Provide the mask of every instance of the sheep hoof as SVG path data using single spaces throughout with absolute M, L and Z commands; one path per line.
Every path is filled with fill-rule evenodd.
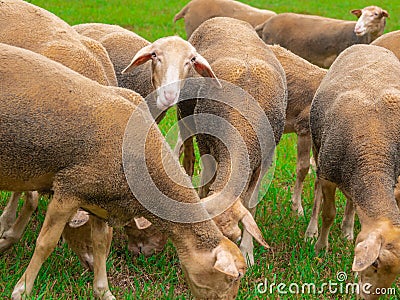
M 315 253 L 318 254 L 323 250 L 325 250 L 325 254 L 328 250 L 328 243 L 323 242 L 319 240 L 318 240 L 315 245 Z
M 107 291 L 95 292 L 96 297 L 102 300 L 116 300 L 116 299 L 112 294 L 110 290 L 105 290 Z
M 305 233 L 305 240 L 308 241 L 313 240 L 317 238 L 318 238 L 318 227 L 311 224 L 309 224 Z
M 292 204 L 292 211 L 298 214 L 296 215 L 299 217 L 304 217 L 304 211 L 302 206 L 300 204 L 299 206 L 297 205 Z
M 349 232 L 345 230 L 344 229 L 342 233 L 344 238 L 349 241 L 353 241 L 354 239 L 354 235 L 353 231 L 349 231 Z
M 25 295 L 25 285 L 22 283 L 16 285 L 12 293 L 11 298 L 13 300 L 20 300 L 24 298 L 21 296 Z
M 16 242 L 15 239 L 8 237 L 6 235 L 1 238 L 0 239 L 0 253 L 2 253 L 10 248 Z

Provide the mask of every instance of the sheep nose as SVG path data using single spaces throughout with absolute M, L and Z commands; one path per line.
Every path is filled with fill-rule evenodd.
M 177 96 L 177 92 L 173 91 L 170 91 L 164 90 L 164 96 L 166 100 L 172 103 L 173 103 Z

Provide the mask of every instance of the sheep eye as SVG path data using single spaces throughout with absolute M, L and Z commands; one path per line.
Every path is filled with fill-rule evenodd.
M 193 59 L 192 57 L 190 61 L 193 63 L 196 61 L 196 57 L 193 57 Z
M 157 56 L 155 52 L 152 52 L 151 55 L 152 58 L 156 58 Z
M 374 268 L 378 268 L 378 260 L 375 260 L 372 264 L 372 265 Z

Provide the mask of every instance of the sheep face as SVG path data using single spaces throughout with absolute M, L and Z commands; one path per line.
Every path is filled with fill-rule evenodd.
M 353 271 L 357 271 L 359 275 L 359 286 L 360 296 L 364 299 L 370 300 L 379 298 L 380 291 L 384 288 L 389 288 L 400 272 L 400 228 L 392 225 L 387 221 L 383 226 L 379 226 L 379 228 L 369 232 L 363 231 L 358 235 L 356 245 L 353 266 Z
M 361 9 L 352 10 L 351 13 L 355 15 L 359 18 L 355 26 L 354 31 L 357 36 L 362 36 L 368 33 L 375 34 L 382 34 L 384 29 L 385 23 L 385 18 L 389 17 L 387 11 L 380 8 L 376 6 L 369 6 Z
M 185 252 L 184 257 L 180 257 L 182 263 L 182 267 L 191 290 L 196 299 L 235 299 L 239 288 L 240 279 L 246 270 L 246 264 L 243 256 L 237 246 L 226 238 L 222 238 L 218 246 L 210 251 L 193 249 L 189 249 Z
M 128 248 L 133 254 L 138 255 L 141 253 L 146 256 L 149 256 L 157 252 L 161 252 L 163 249 L 167 241 L 167 237 L 163 234 L 153 225 L 148 221 L 142 217 L 140 218 L 135 218 L 134 222 L 132 222 L 125 226 L 125 231 L 128 237 Z
M 73 217 L 66 225 L 62 234 L 63 238 L 67 243 L 71 249 L 75 252 L 79 259 L 82 265 L 86 268 L 92 271 L 94 270 L 93 240 L 92 235 L 92 231 L 94 226 L 98 226 L 95 221 L 96 216 L 91 216 L 86 212 L 82 210 L 78 210 L 78 211 Z M 109 252 L 111 244 L 113 231 L 112 227 L 107 227 L 107 233 L 104 240 L 107 251 L 107 256 Z
M 192 67 L 202 76 L 216 78 L 209 64 L 195 49 L 190 43 L 176 36 L 162 38 L 147 46 L 138 51 L 129 66 L 124 69 L 121 73 L 127 73 L 131 71 L 136 67 L 150 60 L 152 63 L 152 81 L 153 85 L 157 90 L 157 105 L 159 109 L 164 110 L 178 102 L 181 87 L 183 86 L 183 80 L 188 77 L 189 71 Z

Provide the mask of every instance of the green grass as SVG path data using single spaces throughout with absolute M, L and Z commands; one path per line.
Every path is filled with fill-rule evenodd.
M 326 292 L 320 295 L 286 295 L 277 293 L 260 295 L 255 287 L 266 280 L 270 283 L 312 283 L 319 284 L 337 281 L 336 274 L 341 271 L 346 272 L 348 276 L 347 282 L 355 281 L 351 268 L 354 245 L 341 237 L 340 224 L 343 215 L 344 197 L 338 192 L 338 215 L 330 235 L 330 248 L 325 255 L 315 255 L 312 242 L 304 242 L 304 235 L 311 212 L 315 172 L 306 177 L 303 194 L 303 202 L 306 216 L 300 218 L 292 214 L 290 208 L 290 200 L 295 179 L 296 146 L 296 136 L 291 134 L 284 136 L 277 149 L 277 158 L 274 178 L 267 193 L 259 205 L 256 218 L 272 250 L 266 250 L 256 246 L 255 255 L 256 265 L 250 269 L 242 280 L 238 299 L 355 299 L 355 297 L 338 294 L 334 295 Z M 97 22 L 118 24 L 131 29 L 151 41 L 163 36 L 176 34 L 185 37 L 183 22 L 172 23 L 173 17 L 187 1 L 183 0 L 133 1 L 78 0 L 61 1 L 35 0 L 29 1 L 54 13 L 72 25 L 89 22 Z M 186 299 L 191 297 L 179 266 L 179 262 L 173 246 L 169 243 L 162 253 L 149 258 L 139 257 L 132 257 L 127 249 L 126 239 L 122 231 L 117 229 L 114 236 L 112 250 L 107 263 L 108 275 L 112 292 L 120 299 Z M 60 244 L 42 266 L 34 286 L 31 299 L 93 299 L 92 288 L 93 274 L 82 267 L 76 257 L 65 244 Z M 46 209 L 47 200 L 43 198 L 37 211 L 34 215 L 21 241 L 5 253 L 0 255 L 0 299 L 9 298 L 14 286 L 24 271 L 30 260 Z M 270 9 L 279 12 L 292 11 L 352 20 L 356 18 L 348 12 L 356 8 L 362 8 L 372 3 L 358 0 L 349 2 L 281 0 L 273 1 L 250 0 L 245 2 L 257 7 Z M 387 23 L 386 32 L 399 29 L 400 1 L 383 0 L 376 4 L 387 10 L 391 16 Z M 163 132 L 174 122 L 171 112 L 163 125 Z M 5 206 L 8 194 L 2 192 L 0 207 Z M 359 230 L 359 223 L 356 222 L 356 234 Z M 398 287 L 395 294 L 400 295 Z M 392 295 L 390 299 L 398 299 Z

